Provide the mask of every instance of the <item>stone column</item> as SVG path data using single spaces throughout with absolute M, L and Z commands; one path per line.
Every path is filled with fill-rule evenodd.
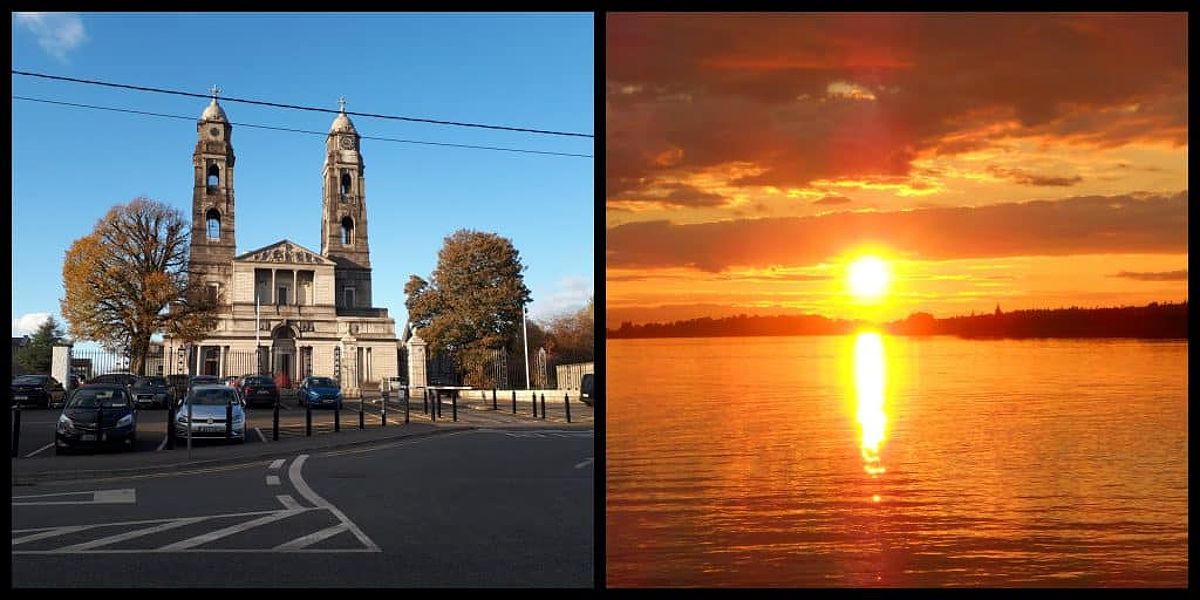
M 218 377 L 225 377 L 224 359 L 225 360 L 226 347 L 218 346 L 218 356 L 219 360 L 218 371 Z
M 343 377 L 341 383 L 342 390 L 345 397 L 357 398 L 360 394 L 358 379 L 357 346 L 355 338 L 348 333 L 342 340 L 342 353 L 341 357 L 342 363 Z
M 71 345 L 54 345 L 52 348 L 52 356 L 51 375 L 66 387 L 69 386 L 70 362 Z
M 406 344 L 408 357 L 408 382 L 410 397 L 422 393 L 427 385 L 426 362 L 426 349 L 427 343 L 414 332 L 412 336 Z
M 292 304 L 299 306 L 298 289 L 298 270 L 293 267 L 293 286 L 292 290 L 293 300 Z
M 269 292 L 269 297 L 271 300 L 270 304 L 277 305 L 277 300 L 276 277 L 276 273 L 277 269 L 272 268 L 271 273 L 271 286 Z

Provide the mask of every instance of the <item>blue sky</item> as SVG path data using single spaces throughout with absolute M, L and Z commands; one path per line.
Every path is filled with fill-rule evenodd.
M 594 134 L 593 18 L 591 14 L 120 14 L 13 15 L 12 67 L 17 70 L 203 93 L 216 83 L 226 96 L 336 109 L 339 96 L 347 97 L 347 110 Z M 526 266 L 526 283 L 533 292 L 532 317 L 543 318 L 581 307 L 594 289 L 594 159 L 540 155 L 362 140 L 375 306 L 389 308 L 398 328 L 406 321 L 403 286 L 411 273 L 429 278 L 444 237 L 461 227 L 496 232 L 513 240 Z M 13 95 L 185 116 L 182 120 L 12 100 L 12 304 L 13 336 L 36 323 L 41 312 L 60 319 L 61 270 L 64 251 L 113 206 L 143 194 L 190 213 L 195 122 L 208 102 L 202 99 L 115 89 L 12 75 Z M 242 253 L 286 238 L 320 252 L 322 136 L 234 126 L 237 251 Z M 360 135 L 594 155 L 594 138 L 561 137 L 351 117 Z M 327 132 L 335 115 L 222 102 L 230 121 Z

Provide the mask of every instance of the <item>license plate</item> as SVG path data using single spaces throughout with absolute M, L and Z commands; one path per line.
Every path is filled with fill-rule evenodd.
M 94 434 L 82 434 L 81 437 L 81 441 L 95 441 L 96 439 L 96 435 Z
M 199 427 L 199 431 L 203 433 L 222 432 L 226 429 L 223 425 L 221 426 L 203 426 Z
M 270 395 L 270 392 L 268 391 L 262 390 L 264 391 L 257 391 L 256 394 L 265 396 Z
M 20 395 L 19 396 L 15 396 L 15 400 L 20 401 L 28 400 L 28 396 Z

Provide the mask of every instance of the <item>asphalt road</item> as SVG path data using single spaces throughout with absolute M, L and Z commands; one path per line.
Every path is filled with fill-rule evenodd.
M 227 467 L 144 476 L 12 487 L 12 584 L 16 587 L 465 587 L 484 586 L 589 587 L 593 586 L 593 431 L 478 429 L 260 462 L 254 466 Z
M 48 459 L 56 456 L 53 446 L 56 424 L 62 409 L 25 408 L 21 412 L 21 429 L 18 445 L 19 459 Z M 359 408 L 364 409 L 363 424 L 367 429 L 383 426 L 378 399 L 368 399 L 363 402 L 348 399 L 337 416 L 331 408 L 312 409 L 312 435 L 334 433 L 335 427 L 345 429 L 357 428 L 359 424 Z M 534 421 L 527 408 L 513 416 L 504 403 L 499 403 L 499 411 L 490 411 L 490 402 L 475 400 L 471 402 L 459 401 L 457 422 L 479 426 L 501 426 L 507 423 Z M 164 449 L 168 411 L 161 409 L 142 409 L 137 412 L 138 442 L 134 452 L 160 451 Z M 281 401 L 279 438 L 306 436 L 306 410 L 292 397 L 283 397 Z M 268 443 L 272 439 L 273 409 L 269 407 L 251 407 L 249 412 L 247 443 Z M 409 417 L 411 422 L 433 422 L 432 407 L 423 406 L 422 398 L 410 400 Z M 404 403 L 389 399 L 386 416 L 389 427 L 404 424 Z M 574 422 L 592 422 L 592 408 L 575 401 L 571 408 Z M 546 403 L 552 421 L 563 422 L 562 401 Z M 441 415 L 437 422 L 452 422 L 453 410 L 449 400 L 444 400 Z M 221 445 L 225 441 L 193 440 L 196 445 Z M 124 448 L 116 447 L 103 450 L 109 452 L 125 452 Z

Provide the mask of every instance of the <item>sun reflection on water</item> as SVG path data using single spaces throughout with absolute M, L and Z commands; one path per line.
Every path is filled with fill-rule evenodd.
M 857 399 L 857 419 L 860 425 L 862 434 L 861 449 L 865 471 L 873 477 L 877 477 L 887 470 L 882 466 L 879 452 L 884 439 L 887 419 L 884 408 L 886 370 L 882 337 L 880 333 L 868 331 L 859 333 L 856 338 L 854 358 L 855 388 Z

